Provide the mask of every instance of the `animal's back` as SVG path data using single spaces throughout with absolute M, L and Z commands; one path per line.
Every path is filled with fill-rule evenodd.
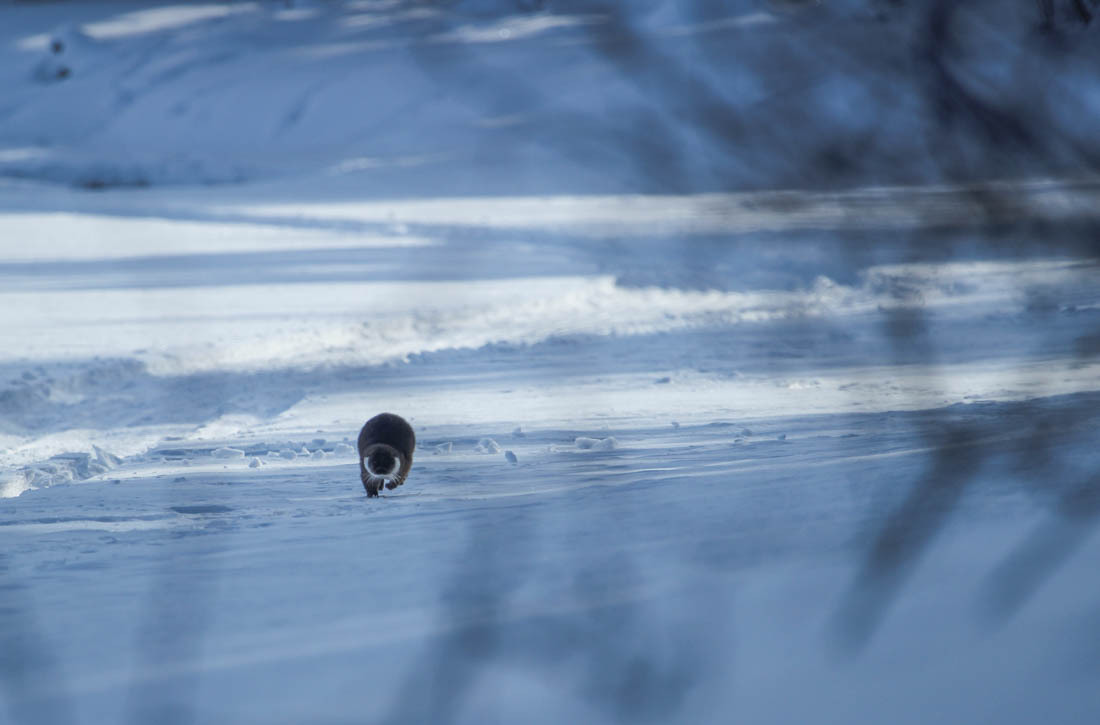
M 366 446 L 377 443 L 382 443 L 391 446 L 404 454 L 410 462 L 415 448 L 415 434 L 411 426 L 402 417 L 389 413 L 382 413 L 368 420 L 361 430 L 358 440 L 358 447 L 361 455 Z

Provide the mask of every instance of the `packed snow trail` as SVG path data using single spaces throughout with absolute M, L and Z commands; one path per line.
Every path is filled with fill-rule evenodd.
M 1088 538 L 1013 620 L 980 635 L 985 589 L 1029 527 L 1043 520 L 1015 460 L 1036 418 L 1082 408 L 1091 412 L 1053 435 L 1053 453 L 1095 470 L 1096 396 L 1077 396 L 1020 404 L 960 405 L 946 411 L 781 418 L 744 424 L 610 430 L 623 444 L 612 452 L 579 449 L 574 431 L 531 431 L 509 444 L 522 452 L 518 468 L 453 431 L 425 440 L 407 486 L 374 502 L 364 499 L 353 458 L 287 461 L 255 448 L 259 469 L 203 451 L 163 450 L 165 461 L 90 482 L 25 493 L 0 524 L 8 572 L 46 656 L 26 673 L 31 685 L 14 699 L 27 713 L 48 712 L 60 702 L 87 721 L 118 721 L 137 711 L 149 716 L 182 707 L 200 720 L 293 722 L 307 715 L 324 723 L 345 719 L 474 721 L 490 713 L 525 714 L 550 723 L 582 713 L 590 721 L 656 720 L 725 721 L 731 713 L 777 721 L 795 715 L 882 717 L 919 723 L 930 706 L 1022 723 L 1042 710 L 1056 723 L 1098 706 L 1095 687 L 1045 681 L 1051 664 L 1081 651 L 1078 630 L 1099 594 L 1093 572 L 1100 549 Z M 837 611 L 861 551 L 919 480 L 936 452 L 922 443 L 944 427 L 961 425 L 985 434 L 964 444 L 984 465 L 862 657 L 839 667 L 834 657 Z M 1056 613 L 1061 623 L 1039 643 L 1029 633 L 1033 622 Z M 859 695 L 869 682 L 903 697 L 885 702 Z M 963 670 L 970 673 L 967 690 L 942 689 Z M 996 693 L 1023 691 L 1044 683 L 1025 703 Z M 442 437 L 455 443 L 451 453 L 426 454 Z

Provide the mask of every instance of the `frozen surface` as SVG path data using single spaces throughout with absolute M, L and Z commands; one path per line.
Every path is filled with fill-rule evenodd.
M 1098 184 L 1060 165 L 994 167 L 981 183 L 946 179 L 921 167 L 908 120 L 932 111 L 898 102 L 881 133 L 898 154 L 839 190 L 788 174 L 775 149 L 807 140 L 802 112 L 825 130 L 844 106 L 907 87 L 895 77 L 826 72 L 802 96 L 810 108 L 780 107 L 797 139 L 772 138 L 775 120 L 753 116 L 774 76 L 744 72 L 784 34 L 840 44 L 872 23 L 849 3 L 831 3 L 822 37 L 801 3 L 733 3 L 729 13 L 696 18 L 676 3 L 639 2 L 634 30 L 669 63 L 637 75 L 619 72 L 605 33 L 615 19 L 573 4 L 349 2 L 158 4 L 96 2 L 0 4 L 0 409 L 0 723 L 703 722 L 1082 723 L 1100 718 L 1100 539 L 1096 538 L 1100 359 L 1100 262 L 1094 242 Z M 735 164 L 717 138 L 686 131 L 698 122 L 669 69 L 696 64 L 719 45 L 737 56 L 720 94 L 757 122 Z M 354 440 L 364 420 L 385 410 L 408 417 L 419 441 L 407 485 L 368 502 L 359 481 Z M 646 114 L 643 86 L 664 88 L 661 108 L 688 121 L 668 141 L 685 154 L 656 171 L 623 128 L 577 126 L 580 111 Z M 1089 102 L 1088 84 L 1058 83 L 1041 102 L 1065 137 L 1077 132 L 1060 112 Z M 725 176 L 698 160 L 730 160 Z M 669 130 L 660 113 L 642 128 Z

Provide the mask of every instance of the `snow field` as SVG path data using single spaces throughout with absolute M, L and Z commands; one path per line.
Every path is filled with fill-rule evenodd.
M 918 4 L 633 2 L 611 14 L 571 0 L 325 1 L 146 4 L 101 0 L 0 6 L 0 551 L 0 723 L 733 723 L 1084 723 L 1098 720 L 1096 481 L 1100 330 L 1094 149 L 1095 25 L 1040 31 L 1027 4 Z M 353 440 L 366 418 L 388 410 L 413 424 L 419 444 L 407 485 L 366 501 Z M 968 43 L 928 44 L 936 30 Z

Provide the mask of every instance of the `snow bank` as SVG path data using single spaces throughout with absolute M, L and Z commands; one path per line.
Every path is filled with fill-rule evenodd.
M 0 291 L 0 320 L 21 338 L 20 358 L 63 360 L 98 356 L 136 360 L 154 375 L 183 375 L 218 370 L 254 371 L 296 367 L 381 364 L 441 350 L 474 349 L 490 344 L 530 345 L 556 338 L 587 335 L 639 336 L 720 325 L 755 324 L 795 319 L 840 320 L 892 309 L 980 309 L 994 315 L 1027 306 L 1026 289 L 1055 285 L 1084 291 L 1097 272 L 1094 260 L 1032 260 L 875 267 L 865 270 L 860 286 L 840 285 L 822 276 L 807 290 L 704 291 L 623 287 L 613 277 L 521 278 L 476 282 L 384 282 L 363 283 L 231 284 L 206 288 L 182 287 L 55 291 L 51 306 L 40 306 L 31 292 Z M 86 335 L 90 324 L 111 328 L 111 335 Z M 17 394 L 41 398 L 51 393 L 29 387 Z M 0 359 L 10 361 L 15 351 L 9 349 Z M 187 315 L 164 313 L 187 309 Z M 247 329 L 238 322 L 250 318 Z

